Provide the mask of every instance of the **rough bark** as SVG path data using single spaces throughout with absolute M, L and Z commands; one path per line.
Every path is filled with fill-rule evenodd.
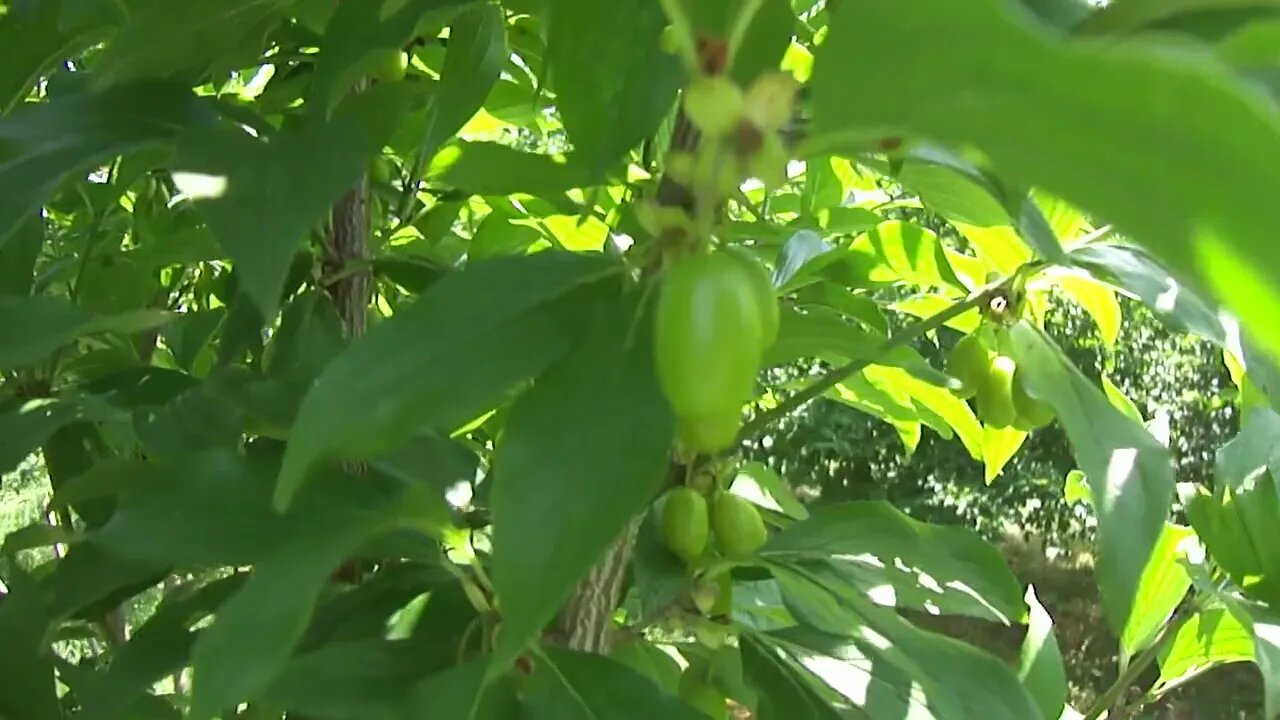
M 620 601 L 623 586 L 641 519 L 637 518 L 630 523 L 621 536 L 578 585 L 562 610 L 557 625 L 556 633 L 560 642 L 571 649 L 587 652 L 608 654 L 613 646 L 613 615 Z

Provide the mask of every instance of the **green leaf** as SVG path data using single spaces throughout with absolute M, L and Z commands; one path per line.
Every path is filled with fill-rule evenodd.
M 396 49 L 406 46 L 423 16 L 429 12 L 447 13 L 454 10 L 454 6 L 466 4 L 469 0 L 408 0 L 392 6 L 384 3 L 339 3 L 329 17 L 306 103 L 311 114 L 317 118 L 326 117 L 348 91 L 371 67 L 371 61 L 376 61 L 373 51 Z
M 76 419 L 79 414 L 79 407 L 73 403 L 50 398 L 27 401 L 0 413 L 0 475 L 6 475 L 12 471 L 33 452 L 39 448 L 56 430 Z
M 298 135 L 281 134 L 268 144 L 237 130 L 219 128 L 189 135 L 181 143 L 172 167 L 175 183 L 193 201 L 236 266 L 243 285 L 265 318 L 275 318 L 285 278 L 295 254 L 315 223 L 325 217 L 334 201 L 360 177 L 370 160 L 382 148 L 404 97 L 394 86 L 384 86 L 358 94 L 342 106 L 332 121 L 311 124 Z
M 486 216 L 475 230 L 468 249 L 468 259 L 479 260 L 510 254 L 518 254 L 526 252 L 530 246 L 542 239 L 542 235 L 534 228 L 527 225 L 514 224 L 507 218 L 496 212 Z
M 670 552 L 661 536 L 656 512 L 648 512 L 640 523 L 632 555 L 632 570 L 634 577 L 634 590 L 641 617 L 655 617 L 676 602 L 680 594 L 688 590 L 691 584 L 686 564 Z
M 906 161 L 898 174 L 903 183 L 918 193 L 926 206 L 947 218 L 975 247 L 978 253 L 992 268 L 1009 275 L 1031 258 L 1031 251 L 1013 230 L 1013 220 L 1001 201 L 998 191 L 982 173 L 964 161 L 929 147 L 925 157 L 939 162 Z
M 1063 658 L 1054 632 L 1052 619 L 1037 599 L 1034 588 L 1029 585 L 1025 599 L 1030 610 L 1027 633 L 1023 641 L 1018 676 L 1040 709 L 1040 717 L 1044 720 L 1058 720 L 1062 715 L 1068 688 Z
M 532 377 L 566 351 L 582 327 L 581 307 L 599 291 L 599 282 L 620 272 L 620 266 L 605 256 L 547 252 L 526 256 L 497 259 L 475 264 L 438 282 L 415 303 L 372 329 L 329 365 L 310 390 L 298 412 L 276 490 L 275 504 L 286 508 L 315 461 L 326 456 L 369 458 L 394 449 L 420 428 L 450 431 L 496 405 L 519 383 Z
M 548 647 L 543 652 L 535 674 L 527 680 L 525 704 L 535 716 L 568 720 L 625 720 L 631 718 L 671 718 L 675 720 L 701 720 L 704 716 L 675 696 L 662 691 L 653 681 L 631 668 L 604 656 Z
M 1199 495 L 1188 504 L 1188 515 L 1216 561 L 1249 593 L 1272 603 L 1280 601 L 1280 549 L 1269 539 L 1280 522 L 1280 503 L 1276 470 L 1280 462 L 1280 416 L 1267 408 L 1253 411 L 1239 434 L 1218 451 L 1215 466 L 1215 492 L 1213 496 Z
M 323 543 L 324 536 L 347 527 L 363 527 L 369 517 L 386 517 L 397 511 L 405 484 L 379 474 L 369 474 L 363 483 L 353 483 L 350 477 L 332 468 L 315 475 L 287 514 L 280 515 L 270 506 L 271 480 L 278 472 L 280 453 L 272 442 L 255 443 L 247 457 L 239 458 L 231 450 L 215 450 L 164 461 L 133 461 L 132 479 L 118 498 L 118 508 L 109 521 L 91 537 L 91 541 L 119 558 L 185 565 L 246 565 L 273 554 L 277 549 L 308 540 Z M 170 480 L 179 475 L 185 479 L 181 484 Z M 165 537 L 164 543 L 155 542 L 156 537 Z
M 759 705 L 756 717 L 760 720 L 836 720 L 842 716 L 828 699 L 822 696 L 814 686 L 818 681 L 801 666 L 802 656 L 763 635 L 754 634 L 742 635 L 741 642 L 744 671 L 752 685 L 759 690 Z
M 1226 608 L 1210 608 L 1195 613 L 1180 627 L 1170 642 L 1164 644 L 1158 653 L 1160 675 L 1153 689 L 1161 693 L 1215 667 L 1230 663 L 1254 660 L 1254 643 L 1251 631 Z
M 0 654 L 0 673 L 6 679 L 0 685 L 0 715 L 27 720 L 60 720 L 64 717 L 60 708 L 49 651 L 44 635 L 51 622 L 40 589 L 29 575 L 14 563 L 8 563 L 9 569 L 5 577 L 9 591 L 0 596 L 0 644 L 5 649 Z
M 1253 651 L 1252 658 L 1264 680 L 1264 713 L 1266 717 L 1275 717 L 1280 711 L 1280 618 L 1273 610 L 1251 605 L 1246 605 L 1233 598 L 1218 596 L 1223 598 L 1235 619 L 1247 630 L 1253 641 Z
M 335 641 L 294 657 L 263 697 L 263 705 L 277 710 L 338 720 L 363 720 L 394 717 L 410 689 L 426 673 L 420 664 L 423 648 L 416 640 L 389 640 L 373 638 L 348 641 Z
M 505 35 L 505 20 L 501 9 L 497 4 L 484 3 L 462 9 L 455 18 L 450 29 L 449 42 L 440 74 L 440 80 L 430 104 L 420 150 L 431 156 L 441 144 L 451 137 L 481 108 L 508 59 Z
M 524 715 L 522 709 L 517 707 L 513 680 L 509 675 L 486 683 L 487 657 L 457 665 L 421 681 L 414 687 L 396 718 L 465 718 L 469 720 L 506 720 Z
M 1228 334 L 1217 307 L 1211 305 L 1175 278 L 1163 267 L 1140 248 L 1118 245 L 1091 244 L 1073 249 L 1068 256 L 1070 261 L 1137 297 L 1167 325 L 1175 330 L 1196 334 L 1219 345 L 1226 345 Z
M 69 56 L 90 43 L 104 23 L 103 19 L 91 17 L 75 17 L 74 9 L 77 3 L 57 0 L 34 3 L 9 3 L 7 13 L 0 18 L 0 47 L 6 48 L 5 64 L 0 68 L 0 114 L 6 112 L 16 103 L 24 98 L 43 70 L 55 61 Z
M 168 575 L 168 569 L 152 563 L 120 559 L 87 542 L 73 544 L 63 559 L 57 562 L 50 573 L 41 578 L 41 587 L 48 600 L 47 608 L 50 617 L 60 619 L 73 616 L 98 619 L 127 599 L 160 582 Z
M 1123 393 L 1107 375 L 1101 375 L 1100 380 L 1104 393 L 1109 401 L 1126 416 L 1138 423 L 1144 423 L 1142 414 L 1132 400 Z
M 110 665 L 91 676 L 91 682 L 83 683 L 76 690 L 82 708 L 78 716 L 86 720 L 110 720 L 125 712 L 157 682 L 166 674 L 179 670 L 186 665 L 197 634 L 188 628 L 210 614 L 243 585 L 246 575 L 233 575 L 192 590 L 181 587 L 169 594 L 147 621 L 133 632 L 127 643 L 115 651 Z
M 46 358 L 50 353 L 82 336 L 100 332 L 117 332 L 128 334 L 152 328 L 167 322 L 172 315 L 162 311 L 143 310 L 103 316 L 96 316 L 59 296 L 42 295 L 31 297 L 0 297 L 0 332 L 4 333 L 5 343 L 0 346 L 0 370 L 32 365 Z
M 1040 187 L 1106 219 L 1159 255 L 1180 276 L 1212 291 L 1274 357 L 1280 356 L 1280 330 L 1274 322 L 1274 310 L 1280 304 L 1280 245 L 1259 240 L 1280 223 L 1280 207 L 1269 201 L 1269 188 L 1280 186 L 1280 167 L 1269 160 L 1280 154 L 1280 117 L 1263 94 L 1229 76 L 1213 58 L 1143 49 L 1130 44 L 1076 43 L 1044 31 L 1000 0 L 961 4 L 932 0 L 908 10 L 897 4 L 860 3 L 841 9 L 818 52 L 812 80 L 815 122 L 813 143 L 870 136 L 891 129 L 977 149 L 1003 173 Z M 859 103 L 848 102 L 847 69 L 867 57 L 912 56 L 910 71 L 871 73 L 859 87 Z M 1212 166 L 1242 181 L 1228 184 L 1208 181 L 1203 168 Z M 975 48 L 951 42 L 956 37 L 982 37 Z M 1080 115 L 1109 118 L 1103 125 L 1075 122 Z
M 901 280 L 911 284 L 929 287 L 952 287 L 963 293 L 967 290 L 952 270 L 938 238 L 934 232 L 918 225 L 898 220 L 890 220 L 881 223 L 866 234 L 869 242 L 885 263 Z
M 8 151 L 0 157 L 0 248 L 23 217 L 43 203 L 66 174 L 91 167 L 94 163 L 138 147 L 171 139 L 186 129 L 211 123 L 215 117 L 208 106 L 185 87 L 165 83 L 146 82 L 109 89 L 100 93 L 80 93 L 22 107 L 0 119 L 0 144 Z
M 32 289 L 36 264 L 45 241 L 45 226 L 43 216 L 39 213 L 31 213 L 26 219 L 21 221 L 7 242 L 0 242 L 0 295 L 29 295 Z
M 486 195 L 506 195 L 522 193 L 546 197 L 574 188 L 591 184 L 591 175 L 571 157 L 547 155 L 521 151 L 506 145 L 488 142 L 460 142 L 443 147 L 433 158 L 427 171 L 427 179 L 445 184 L 467 194 Z
M 967 529 L 921 523 L 906 516 L 891 505 L 880 501 L 841 503 L 815 509 L 807 520 L 795 522 L 772 536 L 759 555 L 773 563 L 829 560 L 832 566 L 866 590 L 890 585 L 922 607 L 931 606 L 945 612 L 966 614 L 1006 623 L 1020 620 L 1025 614 L 1021 587 L 997 549 Z M 922 575 L 931 578 L 926 587 L 921 585 Z
M 1120 305 L 1113 290 L 1090 276 L 1067 272 L 1054 272 L 1050 277 L 1053 284 L 1084 309 L 1094 321 L 1104 344 L 1109 348 L 1113 348 L 1119 335 L 1122 317 Z
M 1137 611 L 1131 615 L 1121 634 L 1120 643 L 1121 651 L 1132 657 L 1149 646 L 1182 600 L 1191 584 L 1191 580 L 1184 565 L 1183 543 L 1195 534 L 1190 528 L 1166 522 L 1140 579 L 1134 604 Z
M 1011 347 L 1027 392 L 1051 405 L 1072 446 L 1077 464 L 1089 479 L 1098 519 L 1099 552 L 1097 574 L 1106 615 L 1113 628 L 1122 629 L 1127 625 L 1144 568 L 1159 538 L 1171 504 L 1174 479 L 1169 452 L 1139 424 L 1124 415 L 1071 363 L 1043 332 L 1021 321 L 1010 328 Z
M 224 709 L 256 696 L 279 674 L 306 627 L 316 600 L 330 573 L 355 546 L 368 529 L 362 527 L 358 533 L 344 527 L 315 542 L 281 549 L 266 560 L 258 564 L 245 587 L 219 609 L 215 623 L 199 637 L 193 651 L 193 673 L 190 717 L 211 720 Z
M 804 624 L 770 635 L 809 652 L 805 665 L 845 698 L 875 718 L 902 718 L 918 711 L 923 717 L 1024 720 L 1038 716 L 1039 710 L 1010 668 L 993 656 L 954 639 L 920 630 L 890 610 L 847 595 L 837 597 L 801 573 L 774 568 L 788 607 Z M 866 687 L 870 681 L 881 686 L 873 689 Z M 827 661 L 813 661 L 824 656 Z
M 780 250 L 773 275 L 773 284 L 778 287 L 787 287 L 791 282 L 812 260 L 834 250 L 832 246 L 813 230 L 799 230 L 788 238 Z
M 1013 427 L 999 428 L 984 424 L 982 428 L 982 437 L 981 456 L 984 466 L 984 480 L 989 485 L 996 479 L 1022 446 L 1029 433 Z
M 1280 8 L 1280 3 L 1275 0 L 1116 0 L 1096 12 L 1076 27 L 1075 32 L 1085 35 L 1122 35 L 1184 15 L 1193 15 L 1197 13 L 1235 9 L 1260 9 L 1266 7 Z
M 101 87 L 139 80 L 191 75 L 198 77 L 215 66 L 224 65 L 231 57 L 250 63 L 258 59 L 261 44 L 270 30 L 282 20 L 281 9 L 289 3 L 285 0 L 192 0 L 181 4 L 169 3 L 135 4 L 126 21 L 97 60 L 96 66 L 102 69 L 93 78 L 94 85 Z
M 672 443 L 674 419 L 656 380 L 648 316 L 632 298 L 594 313 L 592 328 L 564 358 L 552 365 L 512 407 L 493 459 L 497 483 L 493 490 L 493 581 L 503 606 L 503 630 L 494 655 L 499 666 L 509 662 L 555 613 L 572 589 L 661 488 L 666 478 L 667 456 Z
M 595 177 L 613 165 L 625 152 L 652 135 L 673 104 L 681 74 L 677 58 L 660 50 L 659 38 L 667 21 L 660 4 L 643 0 L 615 0 L 606 4 L 590 0 L 549 0 L 546 61 L 557 96 L 556 104 L 578 161 Z
M 798 520 L 806 519 L 809 515 L 808 510 L 795 496 L 790 484 L 761 462 L 748 462 L 737 468 L 735 474 L 728 487 L 730 491 L 768 509 L 784 514 Z
M 796 15 L 787 0 L 762 0 L 751 21 L 735 56 L 733 66 L 730 71 L 732 78 L 745 88 L 761 73 L 777 69 L 790 45 L 796 22 Z
M 610 655 L 612 659 L 636 671 L 650 679 L 665 693 L 677 693 L 682 669 L 672 656 L 652 642 L 640 639 L 633 641 L 619 642 Z

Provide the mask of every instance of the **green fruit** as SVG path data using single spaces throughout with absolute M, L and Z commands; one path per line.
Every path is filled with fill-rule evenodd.
M 723 440 L 731 407 L 736 411 L 753 393 L 762 357 L 764 325 L 757 290 L 737 262 L 721 253 L 693 256 L 673 266 L 664 280 L 655 312 L 655 359 L 657 374 L 664 393 L 678 416 L 697 420 L 698 428 L 694 436 L 708 439 L 698 445 L 714 445 Z M 710 418 L 725 424 L 710 424 Z
M 728 718 L 728 710 L 726 698 L 719 690 L 690 670 L 686 670 L 682 675 L 678 688 L 678 695 L 685 702 L 706 716 L 718 720 L 724 720 Z
M 670 490 L 662 506 L 660 521 L 660 529 L 665 544 L 674 554 L 688 562 L 695 560 L 705 552 L 709 534 L 708 506 L 704 497 L 690 488 L 681 487 Z
M 693 79 L 684 91 L 684 104 L 685 112 L 692 124 L 703 133 L 712 137 L 723 137 L 736 128 L 742 118 L 744 107 L 744 97 L 740 88 L 728 78 L 718 75 L 699 75 Z
M 997 428 L 1005 428 L 1014 424 L 1018 417 L 1013 398 L 1013 382 L 1016 371 L 1016 362 L 1006 355 L 996 355 L 989 366 L 985 380 L 977 386 L 976 394 L 978 415 L 987 425 Z
M 789 124 L 793 116 L 795 98 L 801 86 L 790 73 L 782 71 L 763 73 L 755 79 L 747 90 L 744 100 L 744 114 L 755 125 L 766 132 L 780 130 Z
M 776 340 L 780 319 L 780 313 L 777 298 L 772 281 L 761 264 L 747 252 L 737 248 L 730 247 L 723 251 L 729 257 L 738 262 L 747 279 L 751 282 L 759 306 L 762 323 L 762 337 L 763 349 L 770 347 Z
M 372 52 L 371 68 L 371 75 L 376 79 L 383 82 L 397 82 L 405 78 L 409 65 L 409 55 L 399 49 L 382 48 Z
M 739 405 L 721 411 L 695 417 L 682 417 L 677 420 L 677 433 L 681 446 L 693 453 L 713 454 L 733 446 L 741 423 L 741 406 Z
M 1029 395 L 1021 382 L 1021 373 L 1015 373 L 1012 395 L 1017 416 L 1014 424 L 1018 429 L 1029 431 L 1043 427 L 1052 422 L 1055 416 L 1052 406 L 1045 402 Z
M 744 560 L 752 557 L 767 540 L 767 531 L 760 513 L 753 504 L 741 497 L 722 491 L 713 501 L 711 511 L 711 526 L 714 532 L 719 550 L 724 557 L 733 560 Z
M 976 335 L 967 335 L 959 340 L 949 353 L 947 361 L 947 372 L 961 382 L 961 387 L 954 390 L 955 394 L 962 399 L 973 397 L 985 380 L 990 363 L 990 352 Z

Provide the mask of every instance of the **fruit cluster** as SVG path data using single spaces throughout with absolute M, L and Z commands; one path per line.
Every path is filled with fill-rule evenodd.
M 988 426 L 996 428 L 1012 428 L 1029 432 L 1045 426 L 1054 420 L 1054 411 L 1050 405 L 1028 393 L 1014 359 L 1000 349 L 1003 330 L 997 329 L 986 333 L 982 328 L 956 342 L 948 357 L 946 371 L 961 383 L 955 391 L 958 396 L 966 399 L 973 398 L 978 417 Z
M 722 558 L 732 561 L 741 561 L 751 558 L 767 540 L 767 532 L 762 516 L 752 503 L 741 497 L 720 489 L 711 489 L 712 499 L 708 502 L 707 497 L 692 487 L 682 486 L 668 492 L 662 502 L 659 520 L 662 539 L 671 552 L 691 565 L 702 563 L 712 557 L 712 550 Z

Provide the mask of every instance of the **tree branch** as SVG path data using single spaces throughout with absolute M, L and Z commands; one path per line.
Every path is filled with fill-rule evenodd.
M 876 362 L 893 349 L 907 344 L 966 312 L 986 304 L 1014 281 L 1016 274 L 984 287 L 965 299 L 940 312 L 909 325 L 885 340 L 868 356 L 855 359 L 830 371 L 819 379 L 789 397 L 771 409 L 758 415 L 743 426 L 738 435 L 738 444 L 755 436 L 790 413 L 824 394 L 846 379 Z

